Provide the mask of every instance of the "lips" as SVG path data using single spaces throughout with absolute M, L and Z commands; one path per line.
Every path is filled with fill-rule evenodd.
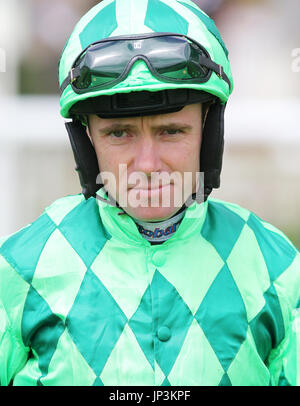
M 151 185 L 147 187 L 131 187 L 130 189 L 146 191 L 157 190 L 162 189 L 162 188 L 170 185 L 171 184 L 167 184 L 163 185 L 160 185 L 158 188 L 155 184 L 155 186 L 151 186 Z
M 172 186 L 171 184 L 165 184 L 167 185 L 162 185 L 159 187 L 154 188 L 150 186 L 151 187 L 145 188 L 135 187 L 130 190 L 129 193 L 133 191 L 139 194 L 140 198 L 148 198 L 158 196 L 160 196 Z
M 139 187 L 135 189 L 142 190 L 155 190 L 160 189 L 164 186 L 167 186 L 165 185 L 160 185 L 159 187 L 149 186 L 147 188 Z
M 151 183 L 149 184 L 144 185 L 128 184 L 128 189 L 143 190 L 157 190 L 163 188 L 163 187 L 172 185 L 174 183 L 171 179 L 171 182 L 166 183 L 162 184 L 159 181 L 159 187 L 157 182 L 151 185 Z

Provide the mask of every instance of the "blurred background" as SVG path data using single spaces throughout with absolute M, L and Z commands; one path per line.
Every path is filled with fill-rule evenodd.
M 202 9 L 214 19 L 228 48 L 236 87 L 227 106 L 225 126 L 225 150 L 221 183 L 221 188 L 213 192 L 211 196 L 240 204 L 280 229 L 300 248 L 300 26 L 300 0 L 194 0 Z M 98 2 L 89 0 L 0 0 L 0 188 L 1 192 L 0 211 L 0 236 L 11 234 L 34 220 L 55 200 L 66 195 L 80 193 L 81 189 L 63 120 L 59 114 L 59 98 L 57 74 L 60 54 L 75 24 L 84 13 Z

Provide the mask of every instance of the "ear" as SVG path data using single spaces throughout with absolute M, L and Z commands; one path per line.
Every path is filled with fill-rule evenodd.
M 210 106 L 213 103 L 209 102 L 207 102 L 202 104 L 202 128 L 204 129 L 206 121 Z
M 86 125 L 85 129 L 88 136 L 93 146 L 94 146 L 93 139 L 91 133 L 91 131 L 89 123 L 89 118 L 87 115 L 85 119 Z
M 91 141 L 92 143 L 92 137 L 91 136 L 89 127 L 87 126 L 85 129 L 87 134 Z

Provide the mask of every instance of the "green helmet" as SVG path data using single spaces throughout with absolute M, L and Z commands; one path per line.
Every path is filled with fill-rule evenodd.
M 208 52 L 213 62 L 221 66 L 229 79 L 230 86 L 214 72 L 206 83 L 192 84 L 164 82 L 153 76 L 143 61 L 137 61 L 125 79 L 116 85 L 90 93 L 77 94 L 70 84 L 63 91 L 60 101 L 62 117 L 72 118 L 70 110 L 74 104 L 86 99 L 100 96 L 140 91 L 157 91 L 167 89 L 189 88 L 206 92 L 216 96 L 222 103 L 226 103 L 233 88 L 232 74 L 228 57 L 228 52 L 214 23 L 204 12 L 191 1 L 187 0 L 178 1 L 174 0 L 104 0 L 94 7 L 79 21 L 71 35 L 62 53 L 59 66 L 59 81 L 61 86 L 69 74 L 73 64 L 80 53 L 89 45 L 105 38 L 126 35 L 142 34 L 156 32 L 167 32 L 185 35 L 200 43 Z
M 82 117 L 87 114 L 97 114 L 101 117 L 119 117 L 162 113 L 176 111 L 188 104 L 212 101 L 206 118 L 200 154 L 200 171 L 204 173 L 204 199 L 208 197 L 213 188 L 219 187 L 224 143 L 224 113 L 227 101 L 233 89 L 233 82 L 227 49 L 213 20 L 202 11 L 192 0 L 103 0 L 81 18 L 68 40 L 62 53 L 59 65 L 59 81 L 61 92 L 60 104 L 62 117 L 74 119 L 66 125 L 74 155 L 80 180 L 85 197 L 95 196 L 99 186 L 96 181 L 99 170 L 96 154 L 85 132 Z M 158 37 L 162 42 L 167 35 L 170 43 L 183 43 L 180 56 L 189 64 L 185 69 L 173 68 L 180 65 L 173 48 L 174 59 L 179 63 L 170 65 L 164 70 L 160 61 L 166 61 L 169 57 L 151 59 L 151 49 L 160 49 L 160 43 L 153 42 L 154 46 L 148 48 L 148 55 L 140 54 L 136 51 L 133 58 L 129 55 L 126 63 L 128 49 L 134 49 L 136 40 L 142 38 L 144 45 L 150 39 L 154 42 Z M 108 55 L 112 58 L 105 68 L 113 66 L 114 72 L 103 72 L 103 61 Z M 108 43 L 118 50 L 118 58 L 114 58 L 114 52 L 105 47 Z M 119 71 L 117 80 L 106 79 Z M 104 85 L 95 84 L 101 80 L 108 80 Z M 161 48 L 168 57 L 167 47 Z M 98 46 L 102 48 L 101 54 L 97 54 Z M 123 59 L 122 48 L 126 55 Z M 125 49 L 120 45 L 125 43 Z M 186 79 L 185 74 L 191 75 Z M 177 77 L 179 70 L 181 77 Z

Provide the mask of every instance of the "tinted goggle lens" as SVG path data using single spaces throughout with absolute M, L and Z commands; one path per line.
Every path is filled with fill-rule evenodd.
M 105 42 L 100 42 L 90 46 L 79 58 L 75 63 L 74 67 L 79 73 L 75 80 L 71 83 L 75 89 L 84 90 L 88 89 L 95 90 L 108 84 L 117 81 L 127 75 L 133 63 L 138 59 L 143 59 L 147 64 L 150 70 L 155 76 L 160 77 L 166 80 L 179 81 L 203 80 L 207 78 L 210 72 L 208 68 L 201 64 L 201 58 L 208 57 L 207 53 L 197 45 L 182 37 L 170 36 L 157 37 L 138 39 L 112 40 Z

